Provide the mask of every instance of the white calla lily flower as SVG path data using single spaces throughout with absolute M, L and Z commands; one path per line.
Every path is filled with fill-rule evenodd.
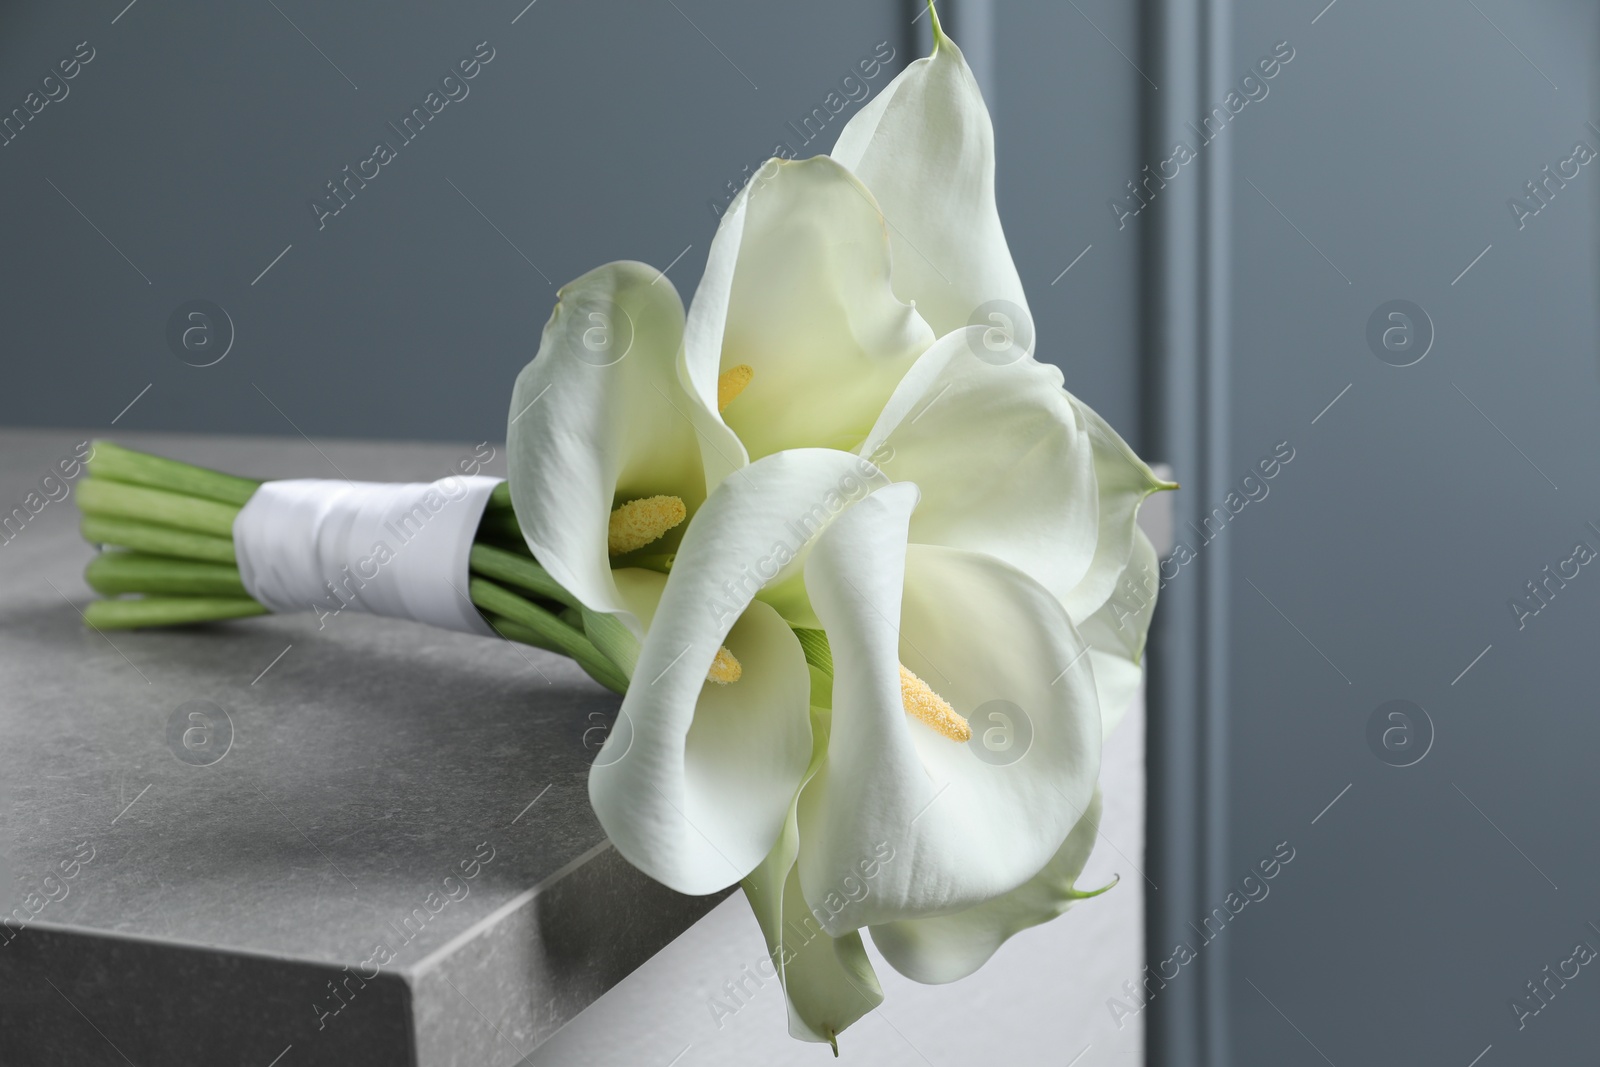
M 1103 733 L 1108 733 L 1116 727 L 1138 693 L 1142 678 L 1142 659 L 1159 587 L 1156 551 L 1147 536 L 1135 527 L 1131 555 L 1112 597 L 1086 620 L 1077 625 L 1089 645 L 1101 707 Z
M 918 494 L 911 483 L 895 483 L 848 510 L 820 537 L 806 566 L 806 582 L 829 639 L 834 669 L 828 755 L 801 795 L 799 874 L 808 901 L 819 901 L 884 840 L 905 860 L 887 865 L 872 892 L 830 914 L 824 928 L 833 936 L 864 926 L 963 910 L 1015 889 L 1045 867 L 1089 805 L 1100 765 L 1100 715 L 1088 651 L 1056 597 L 1027 575 L 991 555 L 906 541 Z M 975 754 L 968 716 L 998 704 L 1027 726 L 1028 742 L 993 762 Z
M 974 973 L 1014 934 L 1059 916 L 1077 901 L 1098 895 L 1110 886 L 1086 892 L 1075 886 L 1097 840 L 1102 807 L 1098 790 L 1089 807 L 1045 867 L 1020 887 L 963 910 L 927 918 L 896 920 L 871 927 L 872 942 L 896 970 L 917 981 L 934 985 L 954 981 Z
M 898 385 L 860 449 L 894 479 L 917 482 L 924 500 L 912 517 L 911 541 L 983 551 L 1016 566 L 1064 600 L 1086 577 L 1096 556 L 1102 501 L 1096 478 L 1096 452 L 1082 408 L 1063 389 L 1060 369 L 1028 358 L 995 366 L 979 355 L 984 328 L 972 325 L 936 341 Z
M 520 374 L 513 389 L 507 437 L 513 505 L 529 547 L 553 577 L 592 611 L 617 614 L 640 636 L 644 631 L 629 598 L 620 591 L 612 570 L 649 553 L 670 552 L 683 518 L 703 501 L 706 489 L 696 425 L 688 413 L 698 401 L 680 386 L 676 370 L 685 319 L 681 301 L 669 279 L 643 263 L 621 262 L 604 265 L 561 288 L 537 356 Z M 663 497 L 678 501 L 677 521 L 631 551 L 613 553 L 610 534 L 615 513 L 627 505 Z M 658 527 L 675 517 L 670 513 L 656 522 Z
M 995 160 L 993 126 L 977 82 L 960 51 L 943 33 L 933 12 L 934 52 L 911 63 L 845 125 L 831 155 L 869 188 L 887 219 L 895 263 L 894 291 L 912 302 L 940 337 L 972 322 L 980 310 L 1000 306 L 1027 318 L 1012 322 L 1013 335 L 1031 349 L 1033 326 L 1020 280 L 1006 242 L 995 199 Z
M 623 709 L 632 735 L 622 755 L 608 757 L 616 733 L 591 774 L 591 801 L 624 856 L 684 892 L 709 892 L 739 869 L 789 996 L 792 1034 L 828 1042 L 881 998 L 857 932 L 861 927 L 922 922 L 1019 894 L 1017 903 L 981 925 L 994 942 L 1027 925 L 1017 914 L 1063 910 L 1052 891 L 1077 874 L 1040 875 L 1085 850 L 1063 846 L 1090 805 L 1099 763 L 1101 716 L 1090 651 L 1052 591 L 998 557 L 962 548 L 907 542 L 919 489 L 910 482 L 891 483 L 856 456 L 829 450 L 788 450 L 759 460 L 715 489 L 686 534 L 644 641 Z M 723 642 L 752 670 L 767 674 L 783 661 L 826 660 L 830 681 L 820 694 L 792 680 L 786 693 L 717 694 L 704 673 Z M 758 597 L 800 572 L 822 631 L 788 632 L 763 649 L 738 634 L 754 614 L 773 611 Z M 1019 718 L 1027 740 L 1011 757 L 993 760 L 977 753 L 967 716 L 999 704 Z M 911 927 L 921 956 L 938 955 L 945 938 L 939 924 Z
M 801 161 L 773 161 L 738 195 L 720 223 L 684 332 L 686 378 L 702 409 L 717 411 L 738 437 L 744 458 L 755 459 L 791 447 L 855 448 L 869 432 L 899 380 L 936 337 L 915 309 L 894 294 L 883 217 L 867 188 L 845 168 L 824 155 Z M 709 434 L 703 445 L 710 487 L 727 474 L 731 457 L 718 438 Z
M 837 508 L 885 478 L 851 453 L 803 448 L 766 457 L 727 480 L 708 498 L 684 536 L 644 638 L 619 715 L 628 727 L 612 731 L 589 774 L 590 801 L 613 843 L 628 860 L 667 886 L 690 895 L 712 893 L 747 876 L 773 848 L 812 756 L 811 679 L 802 645 L 776 610 L 754 598 L 764 584 L 792 569 Z M 723 648 L 741 663 L 740 679 L 725 686 L 707 677 Z

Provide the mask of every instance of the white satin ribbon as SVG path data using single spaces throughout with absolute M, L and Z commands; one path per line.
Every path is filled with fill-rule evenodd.
M 317 611 L 319 617 L 345 609 L 406 619 L 446 629 L 491 636 L 493 632 L 467 597 L 469 551 L 489 496 L 500 479 L 464 475 L 427 483 L 380 483 L 306 479 L 265 481 L 245 505 L 233 523 L 233 539 L 241 578 L 248 593 L 273 613 Z

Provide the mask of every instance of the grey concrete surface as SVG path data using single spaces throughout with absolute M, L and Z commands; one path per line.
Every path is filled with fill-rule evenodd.
M 0 546 L 0 777 L 0 855 L 9 877 L 0 880 L 0 1064 L 269 1064 L 355 1063 L 512 1064 L 717 902 L 672 894 L 633 870 L 610 848 L 588 805 L 585 774 L 618 702 L 565 659 L 522 646 L 348 613 L 261 618 L 182 630 L 100 633 L 84 628 L 82 568 L 95 551 L 78 538 L 72 500 L 45 497 L 39 512 Z M 247 475 L 436 478 L 473 447 L 118 435 L 123 443 Z M 20 506 L 83 437 L 59 431 L 0 431 L 0 500 Z M 187 747 L 173 738 L 177 728 L 212 730 L 213 743 Z M 191 721 L 196 700 L 214 709 Z

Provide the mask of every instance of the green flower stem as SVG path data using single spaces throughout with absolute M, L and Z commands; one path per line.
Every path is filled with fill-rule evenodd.
M 488 499 L 488 507 L 499 509 L 512 509 L 513 505 L 508 481 L 502 481 L 493 488 Z
M 127 484 L 91 476 L 80 483 L 77 490 L 77 500 L 80 510 L 87 516 L 120 518 L 151 522 L 201 534 L 231 538 L 233 521 L 241 507 L 183 495 L 175 492 Z
M 616 692 L 625 692 L 628 679 L 581 632 L 568 625 L 551 612 L 484 578 L 474 577 L 469 579 L 468 593 L 473 604 L 492 615 L 500 616 L 531 630 L 545 643 L 538 645 L 572 658 L 597 681 Z
M 485 613 L 490 624 L 501 636 L 509 640 L 554 652 L 561 653 L 561 649 L 552 647 L 538 632 L 512 620 L 499 616 Z M 625 692 L 627 682 L 614 672 L 596 673 L 586 665 L 580 663 L 591 677 L 618 694 Z
M 247 502 L 261 483 L 255 480 L 230 475 L 158 456 L 127 449 L 107 441 L 96 441 L 88 465 L 91 475 L 113 481 L 159 489 L 240 507 Z
M 475 543 L 471 549 L 469 559 L 470 571 L 504 584 L 508 584 L 535 594 L 540 597 L 571 607 L 580 607 L 577 599 L 554 580 L 544 568 L 531 558 L 483 543 Z
M 84 580 L 97 592 L 108 597 L 131 593 L 167 596 L 224 597 L 229 598 L 248 597 L 236 566 L 210 562 L 196 562 L 126 551 L 110 551 L 99 554 L 87 567 Z
M 486 620 L 495 631 L 508 640 L 553 652 L 560 653 L 562 649 L 555 647 L 555 643 L 542 636 L 539 632 L 505 617 L 484 612 Z
M 84 540 L 92 544 L 120 546 L 143 553 L 193 561 L 229 564 L 237 563 L 232 539 L 183 531 L 134 520 L 85 515 L 79 527 Z
M 632 676 L 639 652 L 639 641 L 621 620 L 612 615 L 595 612 L 587 608 L 580 607 L 583 630 L 591 642 L 626 676 Z
M 85 622 L 97 629 L 130 629 L 182 625 L 267 614 L 267 609 L 249 597 L 206 597 L 174 596 L 99 600 L 91 602 L 84 610 Z

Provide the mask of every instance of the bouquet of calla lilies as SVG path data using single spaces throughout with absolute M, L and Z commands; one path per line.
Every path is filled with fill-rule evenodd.
M 769 162 L 725 211 L 688 312 L 662 272 L 636 262 L 609 263 L 568 284 L 510 398 L 508 482 L 470 475 L 407 485 L 298 480 L 257 483 L 100 443 L 79 493 L 85 538 L 106 547 L 89 567 L 91 625 L 133 628 L 319 608 L 332 593 L 355 608 L 518 641 L 567 655 L 622 698 L 618 720 L 589 773 L 591 805 L 616 848 L 646 874 L 687 895 L 743 886 L 784 987 L 793 1036 L 828 1043 L 883 999 L 861 931 L 893 968 L 920 982 L 948 982 L 975 972 L 1006 939 L 1095 893 L 1076 884 L 1097 836 L 1101 739 L 1135 698 L 1154 597 L 1132 578 L 1154 571 L 1154 549 L 1134 523 L 1141 500 L 1166 484 L 1033 353 L 1033 325 L 996 211 L 992 125 L 970 69 L 936 22 L 934 54 L 913 63 L 845 126 L 831 155 Z

